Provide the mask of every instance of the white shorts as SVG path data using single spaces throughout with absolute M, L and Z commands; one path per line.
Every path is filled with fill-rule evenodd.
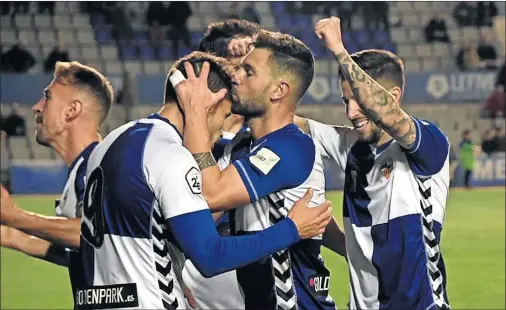
M 182 275 L 183 281 L 186 287 L 191 290 L 198 304 L 198 309 L 245 309 L 245 303 L 237 281 L 236 271 L 231 271 L 209 278 L 203 277 L 190 260 L 186 260 Z M 192 308 L 187 304 L 188 309 Z

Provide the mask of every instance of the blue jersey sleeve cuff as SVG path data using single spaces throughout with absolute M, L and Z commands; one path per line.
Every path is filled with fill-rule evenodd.
M 411 117 L 413 121 L 414 121 L 416 134 L 415 135 L 416 137 L 414 142 L 410 147 L 406 148 L 405 148 L 408 153 L 413 153 L 417 151 L 419 149 L 421 141 L 421 135 L 422 137 L 419 120 L 413 117 Z

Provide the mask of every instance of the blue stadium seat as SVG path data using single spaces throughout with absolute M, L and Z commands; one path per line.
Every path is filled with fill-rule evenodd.
M 109 27 L 102 27 L 100 28 L 96 28 L 96 32 L 95 33 L 96 39 L 99 44 L 105 44 L 114 43 L 114 38 L 113 38 Z
M 148 40 L 148 36 L 147 31 L 143 30 L 140 30 L 135 32 L 135 40 L 138 42 L 147 42 Z
M 368 30 L 360 30 L 355 32 L 355 36 L 357 43 L 364 45 L 371 43 L 372 43 L 371 40 L 370 34 Z
M 288 14 L 284 13 L 282 13 L 282 15 L 277 16 L 276 22 L 277 26 L 281 32 L 285 32 L 285 33 L 291 30 L 293 30 L 292 27 L 293 27 L 292 23 L 291 18 Z
M 396 53 L 396 44 L 390 41 L 386 41 L 388 42 L 384 42 L 381 46 L 381 49 L 387 50 L 391 52 Z
M 356 42 L 352 41 L 346 46 L 347 51 L 351 54 L 356 52 L 360 50 L 358 44 L 357 46 Z
M 387 32 L 386 32 L 382 29 L 377 29 L 371 33 L 374 41 L 377 43 L 382 44 L 388 41 L 389 41 L 389 36 Z
M 191 35 L 191 42 L 193 46 L 198 47 L 199 44 L 203 37 L 203 33 L 201 32 L 192 32 Z
M 161 60 L 172 60 L 173 58 L 173 56 L 172 45 L 168 44 L 164 45 L 160 48 L 160 54 L 159 56 Z
M 349 31 L 345 31 L 347 32 L 343 32 L 342 35 L 343 42 L 346 48 L 353 40 L 354 42 L 354 33 Z
M 186 55 L 191 53 L 192 51 L 191 47 L 188 47 L 181 43 L 178 50 L 178 57 L 182 57 Z
M 104 15 L 102 14 L 98 14 L 94 15 L 91 15 L 91 23 L 93 27 L 98 27 L 107 25 L 106 24 L 106 19 Z
M 144 60 L 152 60 L 155 58 L 153 49 L 150 45 L 146 44 L 142 44 L 140 45 L 139 46 L 140 58 Z
M 121 46 L 119 50 L 120 52 L 120 58 L 124 60 L 137 60 L 138 58 L 137 52 L 137 48 L 133 46 Z
M 272 2 L 271 6 L 272 14 L 273 12 L 275 16 L 280 16 L 280 15 L 285 13 L 285 3 L 283 2 Z
M 311 22 L 312 22 L 309 16 L 307 15 L 300 14 L 296 14 L 292 20 L 292 26 L 293 26 L 300 29 L 313 29 Z

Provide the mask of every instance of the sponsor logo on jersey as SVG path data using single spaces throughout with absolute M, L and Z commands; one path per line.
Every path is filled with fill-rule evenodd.
M 326 274 L 317 274 L 319 275 L 310 276 L 308 280 L 308 283 L 311 290 L 314 295 L 321 296 L 327 296 L 329 292 L 330 280 L 330 275 Z
M 82 289 L 80 288 L 76 289 L 75 298 L 76 308 L 79 309 L 88 309 L 86 308 L 101 309 L 126 308 L 138 307 L 139 305 L 136 283 L 130 283 L 128 284 L 124 284 L 101 286 L 95 286 Z
M 249 158 L 250 162 L 254 166 L 259 170 L 266 176 L 279 161 L 280 157 L 275 154 L 274 152 L 269 149 L 265 148 L 262 148 L 254 155 Z
M 193 167 L 186 173 L 185 179 L 190 189 L 193 194 L 201 194 L 201 174 L 200 172 L 197 168 Z

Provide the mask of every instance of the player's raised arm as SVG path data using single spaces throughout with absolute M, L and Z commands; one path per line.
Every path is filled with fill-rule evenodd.
M 327 47 L 334 55 L 340 65 L 340 71 L 342 75 L 350 85 L 364 113 L 374 122 L 388 133 L 401 145 L 406 148 L 410 148 L 415 143 L 416 137 L 416 133 L 415 124 L 413 120 L 406 112 L 402 110 L 399 104 L 401 97 L 400 91 L 390 92 L 371 77 L 361 68 L 355 63 L 345 48 L 342 41 L 341 32 L 340 19 L 336 17 L 330 17 L 319 21 L 315 27 L 316 34 L 320 39 L 324 41 Z
M 318 22 L 315 28 L 316 35 L 325 42 L 326 46 L 335 56 L 340 66 L 341 79 L 351 88 L 354 98 L 364 115 L 396 141 L 404 150 L 411 168 L 417 175 L 430 176 L 441 170 L 448 156 L 449 150 L 449 143 L 447 138 L 434 124 L 416 119 L 405 112 L 400 105 L 403 92 L 405 79 L 403 66 L 400 60 L 393 54 L 387 51 L 373 50 L 363 51 L 357 54 L 349 55 L 344 46 L 341 37 L 340 20 L 336 17 L 331 17 Z
M 71 219 L 60 217 L 45 216 L 19 209 L 6 189 L 2 185 L 1 190 L 0 223 L 20 230 L 48 241 L 53 242 L 71 248 L 79 248 L 80 242 L 81 218 Z

